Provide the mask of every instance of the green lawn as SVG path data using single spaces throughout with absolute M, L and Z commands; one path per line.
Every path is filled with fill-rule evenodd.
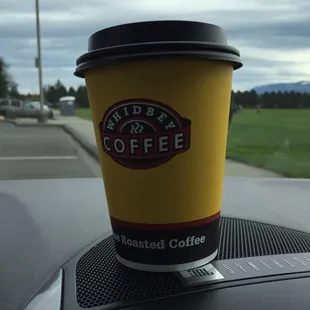
M 310 178 L 310 110 L 286 110 L 270 109 L 258 113 L 254 110 L 245 110 L 235 115 L 232 121 L 229 132 L 227 150 L 227 157 L 255 166 L 262 167 L 279 173 L 288 177 Z
M 77 109 L 76 111 L 76 115 L 81 118 L 88 120 L 92 120 L 91 110 L 88 108 L 84 108 L 82 109 Z
M 243 110 L 234 116 L 229 130 L 227 150 L 227 157 L 254 166 L 262 167 L 279 173 L 287 177 L 310 178 L 310 110 L 302 109 L 291 110 L 269 109 L 258 113 L 254 110 Z M 89 109 L 77 109 L 77 116 L 86 119 L 91 120 L 91 113 Z

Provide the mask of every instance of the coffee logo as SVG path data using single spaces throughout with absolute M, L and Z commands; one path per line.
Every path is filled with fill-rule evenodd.
M 116 103 L 109 108 L 104 115 L 99 127 L 103 151 L 110 156 L 116 162 L 125 167 L 133 169 L 149 169 L 163 164 L 172 159 L 175 155 L 187 151 L 190 147 L 190 120 L 183 118 L 175 111 L 166 105 L 149 100 L 141 99 L 134 99 Z

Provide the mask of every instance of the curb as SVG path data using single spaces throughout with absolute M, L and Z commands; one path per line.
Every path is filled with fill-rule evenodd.
M 96 146 L 94 146 L 85 139 L 75 130 L 68 125 L 62 124 L 58 125 L 63 128 L 63 130 L 67 133 L 89 153 L 95 160 L 99 162 L 99 157 L 98 150 Z
M 1 119 L 1 122 L 7 123 L 11 123 L 15 125 L 16 125 L 16 121 L 8 119 Z
M 255 168 L 263 170 L 267 172 L 270 172 L 276 174 L 274 175 L 278 175 L 274 177 L 287 177 L 287 176 L 282 174 L 277 171 L 268 169 L 262 166 L 253 164 L 253 165 L 248 164 L 245 160 L 240 159 L 231 157 L 230 156 L 226 156 L 226 160 L 229 160 L 236 163 L 241 164 L 248 167 L 253 168 Z
M 11 123 L 18 127 L 54 127 L 61 126 L 61 124 L 45 123 L 19 123 L 15 120 L 6 119 L 1 121 L 9 123 Z

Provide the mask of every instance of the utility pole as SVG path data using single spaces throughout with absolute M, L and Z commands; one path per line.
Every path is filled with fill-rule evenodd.
M 46 122 L 47 118 L 45 117 L 44 116 L 43 110 L 44 100 L 43 86 L 42 79 L 42 67 L 41 48 L 41 41 L 40 28 L 39 9 L 39 0 L 35 0 L 36 12 L 36 26 L 37 46 L 37 52 L 36 65 L 38 69 L 39 88 L 40 96 L 40 115 L 38 119 L 39 122 Z

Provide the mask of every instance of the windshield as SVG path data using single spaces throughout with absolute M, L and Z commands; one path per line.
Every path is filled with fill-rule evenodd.
M 30 104 L 33 108 L 39 109 L 40 107 L 40 102 L 36 101 L 31 101 L 26 103 Z
M 245 285 L 274 287 L 271 281 L 303 280 L 308 276 L 310 240 L 309 210 L 310 194 L 310 0 L 54 0 L 0 0 L 0 310 L 23 309 L 31 297 L 33 309 L 90 307 L 103 308 L 132 307 L 134 301 L 147 308 L 152 298 L 165 301 L 168 309 L 173 309 L 171 295 L 178 297 L 197 290 L 197 305 L 209 310 L 211 305 L 228 305 L 215 300 L 209 293 L 219 296 L 217 289 L 241 296 L 240 285 L 248 291 Z M 56 279 L 51 272 L 58 270 L 63 272 L 64 280 Z M 270 299 L 276 289 L 269 294 L 263 305 L 275 305 Z M 135 280 L 144 284 L 136 287 Z M 47 298 L 52 306 L 45 306 Z
M 194 87 L 194 70 L 188 68 L 159 66 L 151 71 L 145 69 L 137 83 L 134 70 L 127 74 L 133 77 L 127 82 L 125 74 L 119 76 L 111 71 L 94 86 L 98 91 L 105 90 L 94 105 L 115 104 L 124 100 L 142 98 L 168 105 L 173 109 L 164 126 L 180 126 L 181 134 L 192 133 L 188 145 L 181 145 L 177 137 L 170 136 L 166 146 L 162 140 L 156 140 L 162 148 L 171 151 L 171 160 L 164 164 L 172 165 L 194 151 L 197 123 L 190 107 L 202 106 L 198 116 L 200 132 L 207 132 L 198 142 L 206 148 L 196 161 L 213 163 L 202 165 L 203 169 L 213 172 L 212 167 L 218 165 L 217 158 L 225 158 L 225 169 L 219 169 L 219 176 L 224 171 L 225 179 L 245 177 L 249 179 L 306 179 L 310 177 L 310 62 L 308 5 L 307 1 L 248 1 L 238 0 L 223 4 L 212 1 L 151 1 L 129 0 L 77 2 L 71 1 L 56 2 L 44 0 L 39 1 L 39 15 L 36 16 L 34 1 L 25 1 L 17 8 L 14 1 L 3 0 L 1 4 L 0 17 L 1 56 L 0 61 L 0 161 L 0 180 L 23 179 L 94 178 L 102 176 L 98 155 L 97 143 L 102 137 L 94 133 L 103 117 L 96 114 L 99 108 L 91 111 L 89 99 L 95 100 L 96 95 L 89 93 L 84 80 L 73 75 L 77 58 L 87 52 L 89 36 L 101 29 L 121 24 L 154 20 L 184 20 L 215 24 L 223 28 L 229 45 L 239 50 L 243 67 L 233 72 L 231 91 L 227 91 L 231 81 L 217 76 L 218 70 L 213 71 L 207 65 Z M 132 108 L 137 117 L 127 124 L 123 123 L 108 139 L 117 139 L 122 132 L 126 132 L 128 136 L 141 133 L 148 135 L 162 127 L 155 119 L 147 123 L 139 113 L 140 107 Z M 116 145 L 106 144 L 103 153 L 113 164 L 122 162 L 127 167 L 134 159 L 123 158 L 131 146 L 141 158 L 148 149 L 154 151 L 147 140 L 144 145 L 124 144 L 124 154 L 120 154 L 123 148 L 123 139 Z M 155 83 L 157 76 L 167 77 L 172 71 L 176 76 L 162 88 L 171 93 L 166 97 L 147 84 L 150 78 Z M 181 108 L 172 107 L 168 98 L 174 97 L 175 102 L 185 100 Z M 31 104 L 35 109 L 17 109 L 21 102 Z M 209 151 L 217 149 L 220 154 L 214 158 Z M 181 148 L 178 152 L 173 148 L 171 140 Z M 114 116 L 109 123 L 119 126 Z M 56 126 L 29 126 L 39 123 Z M 27 124 L 27 127 L 18 127 L 13 124 Z M 40 110 L 41 103 L 50 108 Z M 130 110 L 122 110 L 123 118 Z M 39 16 L 40 29 L 35 27 Z M 174 82 L 182 75 L 183 81 Z M 115 140 L 103 140 L 108 144 Z M 287 193 L 294 190 L 288 186 Z M 222 146 L 226 155 L 221 155 Z M 129 57 L 133 50 L 127 50 Z M 191 122 L 190 127 L 186 127 L 187 122 Z M 197 61 L 203 61 L 196 55 Z M 200 92 L 194 94 L 194 88 Z M 115 36 L 115 42 L 120 38 Z

